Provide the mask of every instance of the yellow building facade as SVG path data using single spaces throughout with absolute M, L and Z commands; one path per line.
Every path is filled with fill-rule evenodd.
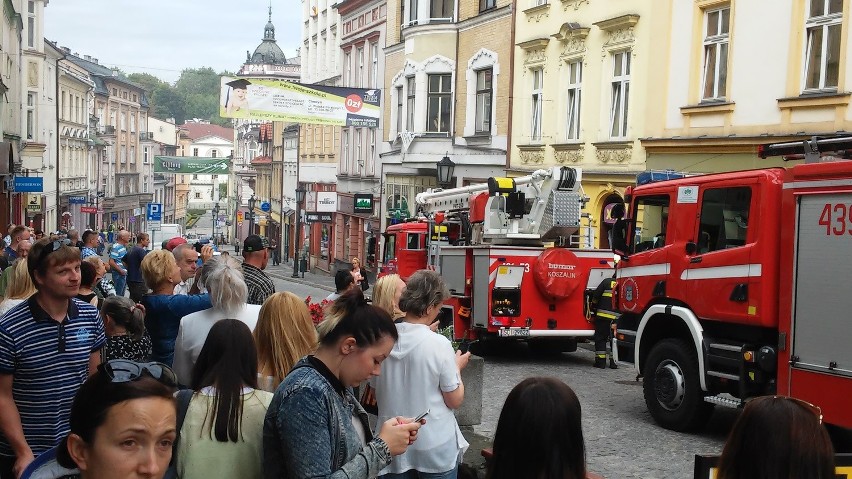
M 583 188 L 589 200 L 584 209 L 586 246 L 609 248 L 608 233 L 613 219 L 606 217 L 612 204 L 623 201 L 624 188 L 635 183 L 636 174 L 644 170 L 646 156 L 639 139 L 647 136 L 648 118 L 662 114 L 663 84 L 666 76 L 667 58 L 663 53 L 669 42 L 672 0 L 517 0 L 512 101 L 510 166 L 512 174 L 519 175 L 538 168 L 560 165 L 580 168 L 583 172 Z
M 661 54 L 669 60 L 659 88 L 666 92 L 661 114 L 648 117 L 647 136 L 643 140 L 649 168 L 668 168 L 693 173 L 727 171 L 774 166 L 791 166 L 780 159 L 759 159 L 756 154 L 758 145 L 852 131 L 852 109 L 850 105 L 852 82 L 852 64 L 849 60 L 850 26 L 850 2 L 831 0 L 788 0 L 758 4 L 735 0 L 698 0 L 673 3 L 669 27 L 670 45 Z

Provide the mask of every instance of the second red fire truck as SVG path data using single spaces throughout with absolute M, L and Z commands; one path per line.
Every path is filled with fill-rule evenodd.
M 592 336 L 593 328 L 585 318 L 585 293 L 613 274 L 613 253 L 608 250 L 581 248 L 581 212 L 585 199 L 581 189 L 581 170 L 564 167 L 555 167 L 538 171 L 521 178 L 492 178 L 486 183 L 465 187 L 425 192 L 417 196 L 419 211 L 417 219 L 388 227 L 385 235 L 384 274 L 399 273 L 404 279 L 419 269 L 430 268 L 440 272 L 453 296 L 445 303 L 446 323 L 454 324 L 454 337 L 472 339 L 487 337 L 522 338 L 538 349 L 570 351 L 576 349 L 577 339 Z

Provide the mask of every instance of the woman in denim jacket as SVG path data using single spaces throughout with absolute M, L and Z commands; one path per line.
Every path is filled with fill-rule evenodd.
M 388 420 L 381 426 L 377 437 L 373 437 L 365 412 L 353 394 L 351 388 L 380 373 L 380 363 L 388 356 L 397 338 L 397 331 L 389 315 L 379 308 L 367 304 L 360 289 L 356 289 L 339 298 L 326 313 L 326 318 L 318 329 L 320 341 L 317 353 L 301 359 L 276 390 L 264 422 L 264 477 L 294 479 L 320 478 L 339 479 L 366 479 L 376 477 L 381 469 L 390 464 L 392 457 L 403 453 L 416 438 L 418 429 L 426 422 L 413 423 L 411 418 L 394 417 Z

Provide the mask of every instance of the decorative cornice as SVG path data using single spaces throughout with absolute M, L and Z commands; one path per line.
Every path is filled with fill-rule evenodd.
M 638 22 L 640 17 L 636 14 L 629 14 L 593 23 L 602 30 L 610 32 L 634 27 Z
M 545 149 L 544 145 L 518 145 L 520 161 L 524 164 L 540 164 L 544 162 L 544 157 Z
M 596 157 L 599 163 L 607 164 L 620 163 L 628 163 L 632 156 L 632 143 L 628 142 L 605 142 L 603 143 L 595 143 L 596 151 Z
M 576 39 L 585 40 L 591 29 L 587 27 L 578 27 L 576 23 L 570 22 L 566 22 L 561 26 L 559 32 L 550 36 L 564 42 L 569 41 L 576 38 Z
M 518 43 L 517 46 L 524 50 L 534 50 L 539 49 L 546 48 L 550 40 L 550 37 L 542 37 Z
M 589 0 L 561 0 L 565 11 L 572 8 L 576 11 L 584 4 L 589 4 Z
M 566 163 L 580 163 L 584 159 L 585 151 L 585 145 L 581 143 L 570 143 L 568 144 L 555 144 L 551 145 L 554 151 L 554 157 L 557 163 L 563 164 Z
M 543 18 L 547 18 L 549 15 L 550 3 L 549 2 L 539 5 L 523 10 L 527 17 L 528 22 L 540 22 Z
M 546 63 L 547 59 L 546 48 L 550 40 L 550 37 L 543 37 L 519 43 L 517 45 L 525 51 L 526 57 L 524 61 L 524 65 L 537 65 Z

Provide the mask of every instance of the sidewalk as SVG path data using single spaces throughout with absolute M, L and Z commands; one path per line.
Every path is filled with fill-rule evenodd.
M 311 286 L 330 292 L 336 291 L 334 283 L 334 276 L 323 273 L 310 273 L 312 272 L 299 273 L 298 279 L 293 277 L 293 262 L 283 262 L 278 266 L 272 265 L 271 256 L 269 262 L 265 271 L 270 277 L 281 280 L 294 282 Z M 241 254 L 234 254 L 234 249 L 232 245 L 223 245 L 219 247 L 220 251 L 227 251 L 234 255 L 240 262 L 243 259 Z

